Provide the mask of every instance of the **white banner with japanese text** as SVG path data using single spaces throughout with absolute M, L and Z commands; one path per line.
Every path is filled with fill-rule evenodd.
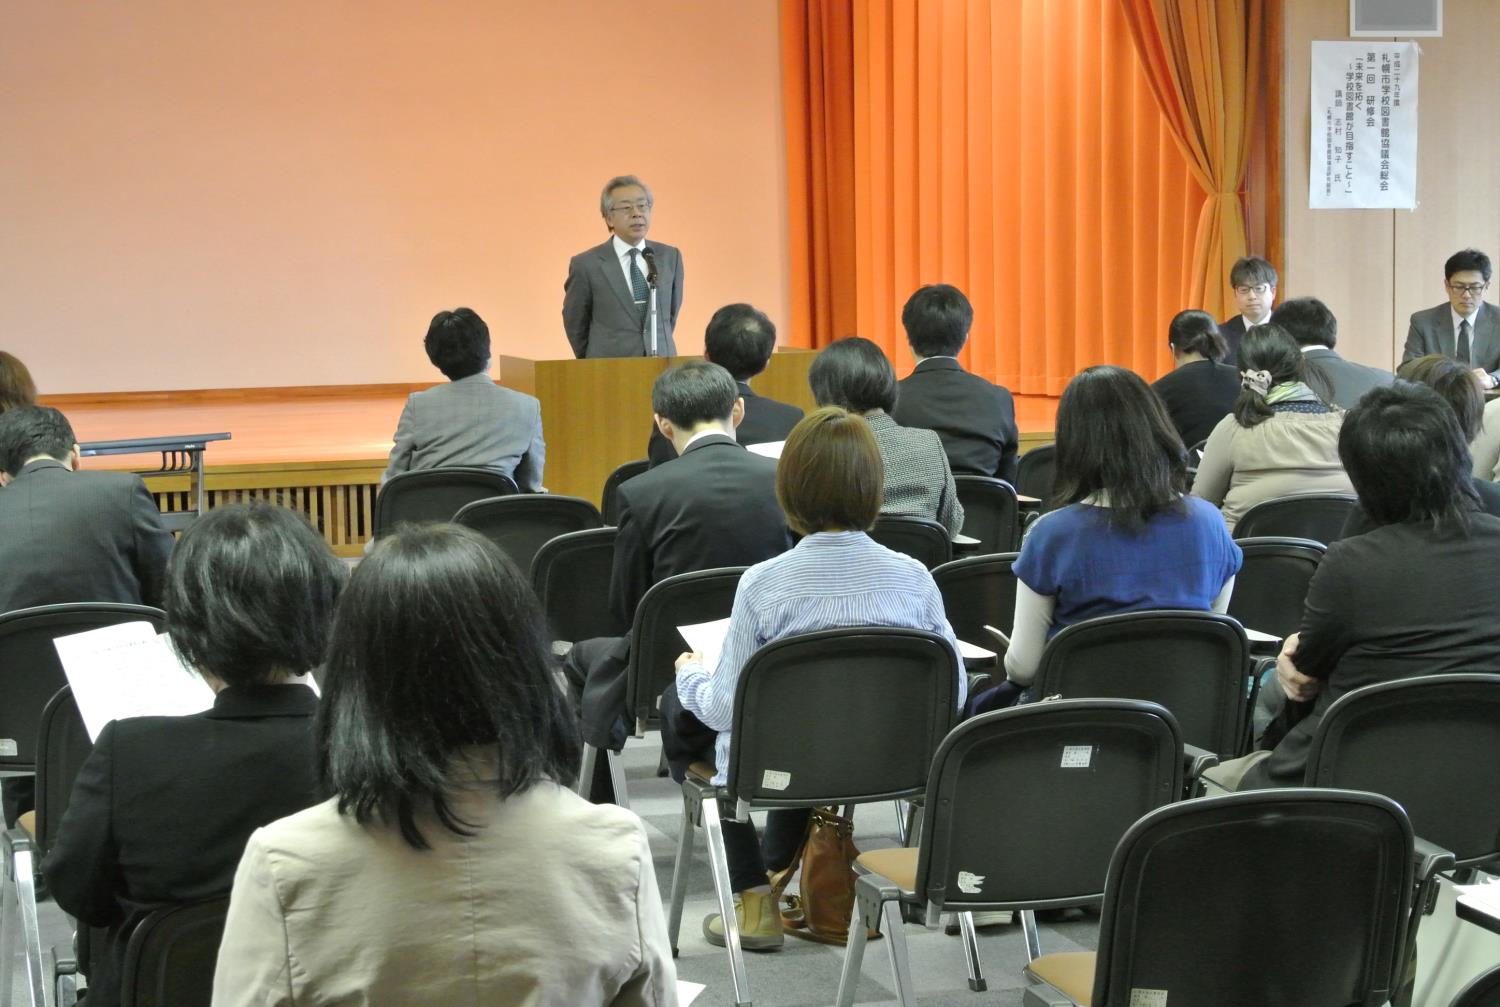
M 1355 42 L 1312 42 L 1311 73 L 1311 132 L 1309 182 L 1310 208 L 1416 208 L 1418 48 L 1414 42 L 1359 41 Z

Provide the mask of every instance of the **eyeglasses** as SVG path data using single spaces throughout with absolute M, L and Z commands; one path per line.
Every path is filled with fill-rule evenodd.
M 1255 286 L 1237 286 L 1233 288 L 1235 293 L 1240 296 L 1247 296 L 1254 294 L 1263 296 L 1267 294 L 1271 289 L 1268 284 L 1260 284 Z
M 612 204 L 610 213 L 631 213 L 648 210 L 652 204 L 648 201 L 642 200 L 631 202 L 623 202 Z
M 1459 284 L 1449 283 L 1448 286 L 1450 290 L 1457 294 L 1478 295 L 1482 293 L 1487 287 L 1489 283 L 1481 283 Z

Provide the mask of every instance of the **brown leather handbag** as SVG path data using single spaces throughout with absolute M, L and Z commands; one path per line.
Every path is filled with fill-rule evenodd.
M 772 875 L 771 884 L 781 909 L 783 929 L 793 936 L 828 944 L 845 945 L 854 902 L 855 874 L 852 866 L 859 853 L 852 840 L 853 824 L 851 819 L 840 816 L 834 808 L 814 808 L 811 813 L 807 832 L 799 852 L 785 870 Z M 800 866 L 801 870 L 800 895 L 784 896 L 782 892 Z M 879 936 L 877 932 L 870 931 L 871 938 Z

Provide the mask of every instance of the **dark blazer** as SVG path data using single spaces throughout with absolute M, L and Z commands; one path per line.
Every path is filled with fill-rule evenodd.
M 891 416 L 900 426 L 930 429 L 938 433 L 953 472 L 997 477 L 1014 483 L 1016 478 L 1018 438 L 1013 397 L 1009 391 L 965 370 L 955 358 L 941 357 L 921 360 L 911 375 L 899 382 L 897 400 Z
M 1243 315 L 1236 314 L 1231 318 L 1219 323 L 1218 328 L 1220 334 L 1226 342 L 1228 349 L 1223 361 L 1225 364 L 1237 366 L 1239 361 L 1239 348 L 1246 331 Z
M 186 717 L 143 717 L 111 722 L 99 736 L 74 785 L 71 798 L 42 869 L 60 908 L 97 929 L 91 952 L 89 1003 L 95 1007 L 112 1007 L 119 999 L 118 980 L 127 929 L 153 908 L 228 894 L 246 842 L 253 830 L 319 802 L 326 796 L 317 784 L 312 725 L 318 699 L 306 685 L 231 687 L 219 693 L 210 711 Z
M 636 306 L 611 240 L 579 254 L 570 260 L 562 310 L 564 328 L 576 358 L 646 356 L 645 315 Z M 673 332 L 683 298 L 683 272 L 680 252 L 675 247 L 649 240 L 645 245 L 654 252 L 658 271 L 658 356 L 676 356 Z
M 1395 377 L 1393 372 L 1347 360 L 1332 349 L 1319 347 L 1303 350 L 1311 370 L 1322 374 L 1328 383 L 1332 403 L 1344 409 L 1352 409 L 1367 392 L 1378 387 L 1387 387 L 1394 383 Z M 1321 394 L 1323 389 L 1315 389 Z
M 1402 359 L 1403 363 L 1424 355 L 1437 354 L 1454 357 L 1457 349 L 1450 304 L 1443 304 L 1412 313 Z M 1487 302 L 1481 302 L 1471 337 L 1471 348 L 1474 364 L 1495 376 L 1500 376 L 1500 308 Z
M 741 424 L 736 429 L 735 438 L 738 443 L 746 445 L 783 441 L 804 414 L 801 408 L 772 399 L 756 395 L 746 381 L 737 383 L 744 402 L 744 414 Z M 647 453 L 652 468 L 677 457 L 675 448 L 653 423 Z
M 0 494 L 0 608 L 0 612 L 38 605 L 71 602 L 109 602 L 159 605 L 166 563 L 174 542 L 141 478 L 128 472 L 70 471 L 63 463 L 49 459 L 30 463 Z
M 1206 439 L 1218 423 L 1230 413 L 1241 389 L 1240 375 L 1235 367 L 1205 359 L 1180 366 L 1157 380 L 1152 386 L 1165 404 L 1169 417 L 1176 428 L 1185 446 L 1190 447 Z

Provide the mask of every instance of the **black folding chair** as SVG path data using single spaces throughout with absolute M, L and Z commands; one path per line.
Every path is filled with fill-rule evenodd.
M 952 559 L 952 542 L 945 528 L 934 520 L 902 515 L 880 515 L 869 533 L 871 539 L 891 550 L 911 556 L 921 562 L 930 570 Z
M 1004 480 L 976 475 L 954 475 L 958 499 L 963 508 L 965 517 L 961 534 L 979 541 L 978 554 L 991 554 L 1015 551 L 1019 546 L 1019 507 L 1015 489 Z
M 931 811 L 918 847 L 877 850 L 858 857 L 857 902 L 836 1003 L 852 1007 L 868 928 L 880 928 L 887 937 L 898 998 L 901 1004 L 916 1004 L 898 906 L 925 907 L 925 922 L 934 926 L 943 912 L 959 912 L 972 990 L 985 989 L 972 928 L 972 911 L 1020 910 L 1029 961 L 1042 955 L 1034 910 L 1099 904 L 1110 857 L 1119 839 L 1145 813 L 1177 799 L 1182 790 L 1183 742 L 1172 715 L 1156 704 L 1119 700 L 1075 700 L 1018 707 L 982 715 L 961 724 L 946 737 L 933 760 L 923 803 Z
M 560 535 L 583 530 L 602 528 L 603 523 L 600 513 L 592 503 L 582 498 L 549 494 L 515 494 L 474 501 L 462 507 L 454 516 L 454 522 L 474 529 L 493 541 L 521 571 L 528 571 L 536 554 L 543 544 Z
M 1461 991 L 1451 1003 L 1449 1007 L 1500 1007 L 1500 965 L 1476 977 Z
M 407 472 L 394 476 L 379 489 L 375 503 L 373 537 L 378 538 L 393 531 L 401 524 L 415 524 L 451 521 L 464 506 L 477 500 L 514 494 L 518 490 L 512 478 L 491 469 L 472 467 L 441 467 Z
M 229 904 L 228 896 L 200 902 L 158 909 L 148 914 L 132 929 L 126 947 L 120 985 L 122 1007 L 209 1007 L 212 999 L 213 977 Z
M 958 639 L 989 648 L 994 646 L 993 640 L 982 628 L 988 624 L 1009 635 L 1013 627 L 1017 579 L 1012 567 L 1019 554 L 1012 552 L 962 558 L 945 563 L 933 570 L 932 575 L 942 597 L 947 618 Z
M 602 491 L 601 508 L 604 524 L 612 526 L 617 525 L 619 516 L 617 495 L 619 486 L 626 481 L 649 470 L 650 466 L 650 459 L 640 459 L 624 463 L 617 467 L 607 478 Z
M 1264 501 L 1251 507 L 1234 527 L 1234 538 L 1239 539 L 1258 537 L 1286 537 L 1308 539 L 1327 545 L 1339 540 L 1345 523 L 1350 515 L 1359 506 L 1356 495 L 1337 493 L 1296 495 Z
M 629 627 L 618 623 L 609 605 L 609 593 L 617 528 L 597 527 L 556 536 L 545 543 L 537 551 L 531 563 L 532 586 L 545 612 L 553 641 L 573 642 L 597 637 L 624 636 Z
M 1322 543 L 1308 539 L 1272 537 L 1242 538 L 1238 542 L 1245 560 L 1237 576 L 1227 612 L 1244 626 L 1285 639 L 1300 629 L 1308 587 L 1326 549 Z
M 1041 501 L 1040 512 L 1044 513 L 1054 509 L 1053 501 L 1056 461 L 1056 445 L 1051 444 L 1034 447 L 1019 457 L 1016 490 L 1018 494 L 1036 498 Z
M 914 796 L 924 790 L 932 757 L 954 721 L 957 701 L 956 656 L 946 639 L 917 630 L 859 627 L 824 631 L 777 640 L 759 649 L 744 666 L 737 684 L 726 786 L 713 786 L 714 766 L 696 763 L 683 783 L 684 811 L 673 874 L 669 935 L 675 953 L 686 892 L 687 869 L 692 857 L 695 824 L 704 827 L 737 1006 L 751 1002 L 735 916 L 720 816 L 721 805 L 740 821 L 753 809 L 852 805 Z M 838 719 L 837 758 L 829 758 L 829 718 Z

